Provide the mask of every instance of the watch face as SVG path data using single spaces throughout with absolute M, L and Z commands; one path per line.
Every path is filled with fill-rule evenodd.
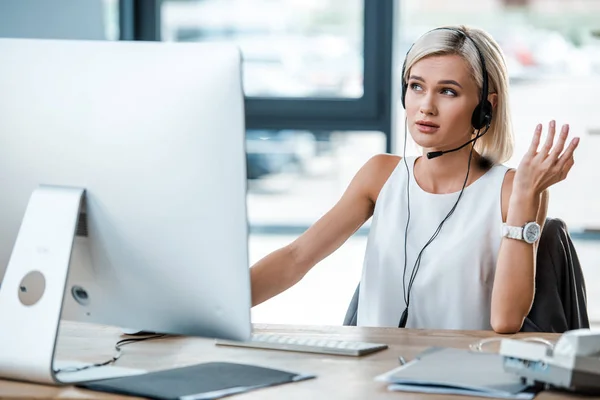
M 524 228 L 523 232 L 523 236 L 524 240 L 528 243 L 534 243 L 539 237 L 541 232 L 540 227 L 537 223 L 528 223 Z

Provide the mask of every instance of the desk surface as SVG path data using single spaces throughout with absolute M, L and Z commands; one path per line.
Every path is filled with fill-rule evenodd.
M 460 398 L 456 396 L 443 396 L 388 392 L 384 383 L 374 381 L 374 377 L 398 366 L 398 355 L 408 360 L 430 346 L 465 348 L 483 338 L 494 336 L 494 332 L 470 331 L 425 331 L 389 328 L 291 326 L 287 325 L 255 325 L 255 332 L 291 334 L 301 337 L 324 337 L 337 339 L 369 341 L 389 344 L 389 349 L 374 354 L 356 358 L 270 350 L 251 349 L 215 346 L 214 340 L 198 338 L 170 337 L 130 344 L 123 348 L 123 353 L 116 365 L 153 370 L 182 366 L 211 361 L 226 361 L 251 364 L 293 371 L 317 374 L 316 379 L 258 390 L 232 397 L 239 400 L 254 399 L 382 399 L 412 399 L 423 398 L 432 399 Z M 115 328 L 93 326 L 64 322 L 61 327 L 58 349 L 58 357 L 95 362 L 104 361 L 112 356 L 115 343 L 121 338 L 121 332 Z M 0 380 L 0 398 L 118 399 L 122 397 L 68 387 L 55 387 Z M 536 400 L 567 398 L 564 394 L 544 392 L 537 396 Z M 554 342 L 559 336 L 555 334 L 518 334 L 511 337 L 542 336 Z

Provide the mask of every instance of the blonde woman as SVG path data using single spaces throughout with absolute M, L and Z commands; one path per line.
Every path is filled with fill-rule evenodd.
M 567 144 L 569 128 L 566 124 L 557 134 L 554 120 L 549 123 L 546 140 L 541 144 L 542 124 L 535 127 L 531 145 L 515 171 L 502 164 L 512 156 L 513 146 L 509 107 L 507 72 L 501 49 L 485 31 L 461 26 L 434 29 L 417 40 L 407 54 L 402 75 L 402 101 L 406 111 L 406 124 L 413 140 L 424 151 L 421 157 L 406 157 L 384 154 L 374 156 L 359 170 L 336 205 L 295 241 L 258 261 L 251 269 L 252 303 L 257 305 L 293 286 L 314 266 L 338 248 L 372 216 L 372 221 L 365 255 L 359 295 L 357 325 L 435 329 L 492 329 L 499 333 L 519 332 L 534 300 L 535 253 L 548 204 L 547 187 L 565 179 L 574 162 L 573 155 L 580 139 L 575 138 Z

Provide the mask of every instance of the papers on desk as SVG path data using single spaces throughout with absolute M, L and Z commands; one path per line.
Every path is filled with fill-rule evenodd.
M 532 399 L 538 392 L 527 386 L 517 375 L 505 372 L 502 365 L 502 357 L 497 354 L 471 352 L 467 350 L 444 348 L 432 348 L 406 364 L 377 377 L 376 380 L 389 383 L 388 389 L 394 391 L 403 391 L 428 393 L 465 395 L 506 399 L 520 399 L 527 400 Z

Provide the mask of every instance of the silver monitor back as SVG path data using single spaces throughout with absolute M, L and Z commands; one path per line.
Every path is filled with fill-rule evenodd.
M 85 188 L 85 217 L 74 242 L 62 312 L 62 318 L 159 332 L 246 340 L 250 335 L 250 286 L 247 244 L 246 175 L 244 109 L 239 51 L 233 46 L 187 43 L 162 43 L 0 39 L 0 281 L 4 274 L 31 194 L 40 184 Z M 17 296 L 16 291 L 2 295 Z

